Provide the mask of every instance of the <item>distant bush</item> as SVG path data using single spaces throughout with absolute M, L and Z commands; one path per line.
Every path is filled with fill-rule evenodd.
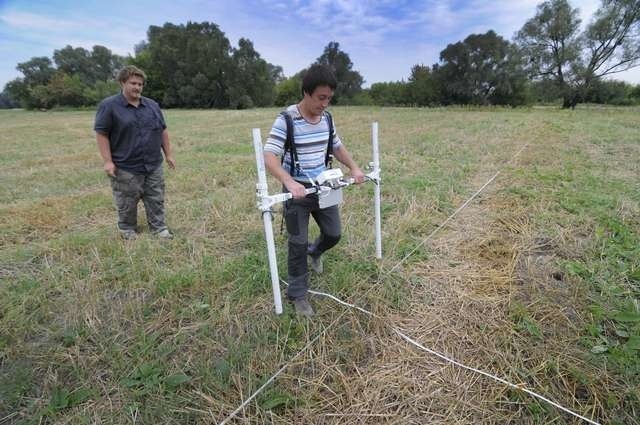
M 282 107 L 297 103 L 301 96 L 301 79 L 295 76 L 290 78 L 289 78 L 282 81 L 276 85 L 275 105 Z
M 251 97 L 247 95 L 243 95 L 238 98 L 233 100 L 232 99 L 231 106 L 232 108 L 241 110 L 245 109 L 249 109 L 254 107 L 254 103 Z

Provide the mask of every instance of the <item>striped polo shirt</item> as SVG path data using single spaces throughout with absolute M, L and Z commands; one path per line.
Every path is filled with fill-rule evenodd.
M 310 177 L 313 181 L 325 168 L 325 159 L 328 145 L 329 127 L 327 115 L 323 114 L 319 122 L 314 124 L 307 122 L 300 113 L 296 105 L 291 105 L 285 110 L 293 117 L 294 137 L 299 164 L 302 170 L 295 172 L 293 178 L 299 181 L 308 182 Z M 284 154 L 284 146 L 286 139 L 286 120 L 279 114 L 272 127 L 264 147 L 264 152 L 270 152 L 280 157 Z M 334 130 L 333 147 L 334 151 L 341 146 L 341 141 L 336 132 L 334 119 Z M 290 153 L 286 152 L 283 166 L 289 174 L 291 169 Z

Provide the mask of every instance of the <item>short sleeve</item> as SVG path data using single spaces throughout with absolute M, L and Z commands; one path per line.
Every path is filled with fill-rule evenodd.
M 158 108 L 159 115 L 161 123 L 163 129 L 166 129 L 167 127 L 164 116 L 160 108 Z
M 335 120 L 332 115 L 333 123 L 333 149 L 337 149 L 341 147 L 342 146 L 342 142 L 337 132 L 335 121 Z
M 160 122 L 161 126 L 163 130 L 167 128 L 167 127 L 164 116 L 160 107 L 157 102 L 154 101 L 150 99 L 147 99 L 151 104 L 156 116 Z
M 284 147 L 286 139 L 286 121 L 282 115 L 278 115 L 272 127 L 264 147 L 264 152 L 270 152 L 278 156 L 282 156 L 284 152 Z
M 112 125 L 112 119 L 111 108 L 108 103 L 103 101 L 98 106 L 95 118 L 94 129 L 97 133 L 106 135 L 110 134 L 111 129 Z

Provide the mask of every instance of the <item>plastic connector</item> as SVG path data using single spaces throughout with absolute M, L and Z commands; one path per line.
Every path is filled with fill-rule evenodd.
M 316 180 L 319 185 L 323 185 L 333 187 L 339 187 L 343 186 L 342 181 L 343 173 L 340 168 L 334 168 L 332 169 L 328 169 L 319 174 Z

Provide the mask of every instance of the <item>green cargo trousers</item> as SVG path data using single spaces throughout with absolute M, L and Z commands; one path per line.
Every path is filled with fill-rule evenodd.
M 144 204 L 147 221 L 151 232 L 156 233 L 167 228 L 165 221 L 164 196 L 165 186 L 162 165 L 154 170 L 144 174 L 136 174 L 120 169 L 116 170 L 116 177 L 110 177 L 114 201 L 118 212 L 118 227 L 120 231 L 135 231 L 137 226 L 137 206 L 141 198 Z

